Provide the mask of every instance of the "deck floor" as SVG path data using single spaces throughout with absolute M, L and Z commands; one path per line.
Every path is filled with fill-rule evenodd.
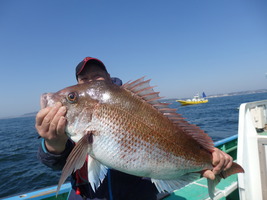
M 209 199 L 207 184 L 207 182 L 206 178 L 201 178 L 190 184 L 185 187 L 175 191 L 169 196 L 163 199 L 166 200 L 204 200 Z M 237 189 L 237 175 L 235 174 L 231 176 L 221 180 L 219 184 L 216 187 L 216 192 L 215 194 L 217 199 L 221 200 L 230 199 L 225 197 L 230 194 L 232 192 Z

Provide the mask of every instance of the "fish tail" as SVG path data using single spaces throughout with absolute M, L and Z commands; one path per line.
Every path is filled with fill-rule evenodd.
M 208 184 L 208 192 L 211 199 L 214 199 L 215 195 L 215 189 L 216 185 L 220 182 L 221 178 L 225 178 L 224 179 L 233 174 L 240 173 L 244 173 L 244 169 L 238 164 L 234 162 L 233 163 L 230 169 L 227 170 L 220 173 L 221 174 L 216 175 L 214 180 L 208 179 L 207 178 Z
M 208 179 L 207 178 L 208 190 L 209 196 L 211 199 L 212 200 L 214 199 L 215 195 L 215 188 L 216 186 L 220 181 L 222 177 L 220 175 L 216 175 L 214 180 Z
M 220 175 L 222 178 L 226 178 L 231 175 L 233 174 L 240 173 L 244 173 L 244 169 L 238 164 L 234 162 L 233 163 L 230 169 L 227 170 L 220 173 Z

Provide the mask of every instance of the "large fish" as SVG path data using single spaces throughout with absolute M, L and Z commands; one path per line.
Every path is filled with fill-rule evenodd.
M 143 77 L 133 82 L 127 83 L 122 86 L 114 85 L 102 80 L 89 83 L 75 85 L 61 90 L 56 93 L 49 93 L 41 96 L 41 107 L 52 106 L 59 101 L 68 109 L 66 116 L 68 122 L 66 128 L 66 132 L 72 140 L 77 143 L 69 156 L 65 165 L 59 182 L 58 189 L 72 172 L 82 167 L 88 154 L 88 179 L 93 189 L 97 188 L 107 173 L 107 168 L 112 168 L 130 174 L 142 177 L 149 177 L 156 186 L 159 192 L 166 191 L 170 192 L 184 186 L 197 177 L 199 177 L 199 172 L 208 169 L 212 169 L 212 157 L 211 153 L 214 147 L 211 138 L 198 127 L 187 122 L 173 109 L 169 108 L 167 104 L 159 102 L 160 97 L 149 84 L 149 80 L 145 81 Z M 244 172 L 241 166 L 235 163 L 232 166 L 228 171 L 224 171 L 221 175 L 225 177 L 235 173 Z M 212 195 L 215 186 L 211 183 L 210 194 Z

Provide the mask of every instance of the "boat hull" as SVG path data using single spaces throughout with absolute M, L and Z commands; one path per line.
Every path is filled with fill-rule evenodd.
M 206 100 L 194 101 L 179 100 L 175 100 L 178 102 L 182 104 L 183 105 L 194 105 L 198 104 L 207 103 L 208 102 L 207 98 Z

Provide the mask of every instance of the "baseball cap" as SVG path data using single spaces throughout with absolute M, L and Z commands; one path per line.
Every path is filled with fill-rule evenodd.
M 106 72 L 107 72 L 106 68 L 102 61 L 101 61 L 98 59 L 91 57 L 87 57 L 83 59 L 76 67 L 76 79 L 78 79 L 78 75 L 82 72 L 87 63 L 90 63 L 88 62 L 93 63 L 99 65 L 99 67 L 105 71 Z

